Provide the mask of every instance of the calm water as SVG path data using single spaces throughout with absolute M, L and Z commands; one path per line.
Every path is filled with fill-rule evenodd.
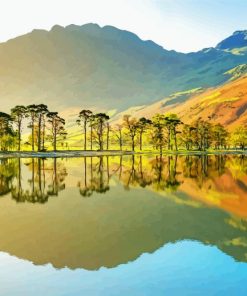
M 118 156 L 114 157 L 73 158 L 69 159 L 0 159 L 0 295 L 69 295 L 105 295 L 247 295 L 247 156 L 177 157 Z

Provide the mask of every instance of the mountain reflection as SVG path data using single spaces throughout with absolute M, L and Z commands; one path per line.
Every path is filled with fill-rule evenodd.
M 196 240 L 206 244 L 214 245 L 237 260 L 246 262 L 247 246 L 246 234 L 247 230 L 247 156 L 214 155 L 210 156 L 172 156 L 158 157 L 140 155 L 126 156 L 90 157 L 67 159 L 0 159 L 0 222 L 2 226 L 0 234 L 0 250 L 31 261 L 37 264 L 45 264 L 49 263 L 58 268 L 66 267 L 75 268 L 97 269 L 103 266 L 112 267 L 134 260 L 144 252 L 153 252 L 165 244 L 185 239 Z

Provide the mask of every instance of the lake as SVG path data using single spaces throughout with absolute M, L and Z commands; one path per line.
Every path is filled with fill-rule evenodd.
M 0 159 L 0 295 L 48 295 L 105 295 L 241 295 L 247 295 L 247 155 L 176 156 L 127 155 L 117 156 L 43 159 L 39 158 L 13 159 Z

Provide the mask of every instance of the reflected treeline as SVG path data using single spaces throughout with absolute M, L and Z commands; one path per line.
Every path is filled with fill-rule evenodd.
M 190 156 L 186 156 L 182 167 L 183 175 L 185 178 L 189 178 L 194 179 L 199 188 L 203 188 L 202 187 L 206 180 L 210 178 L 215 178 L 213 177 L 219 176 L 225 173 L 226 164 L 227 156 L 223 155 L 212 156 L 210 157 L 205 155 L 203 156 L 198 157 Z
M 176 156 L 178 155 L 149 157 L 141 155 L 134 155 L 130 156 L 112 156 L 86 157 L 76 159 L 76 168 L 79 169 L 79 174 L 71 175 L 70 181 L 75 182 L 78 186 L 80 195 L 84 197 L 90 197 L 95 193 L 105 193 L 110 190 L 110 186 L 117 182 L 123 185 L 127 191 L 134 187 L 148 187 L 155 191 L 162 191 L 175 192 L 179 190 L 182 184 L 188 183 L 189 180 L 200 189 L 210 180 L 213 181 L 225 174 L 232 175 L 231 181 L 237 186 L 241 186 L 241 190 L 247 190 L 243 185 L 245 180 L 239 180 L 242 178 L 247 178 L 247 157 L 243 155 L 235 156 L 224 155 L 200 156 Z M 58 158 L 51 159 L 34 158 L 30 159 L 4 159 L 0 160 L 0 197 L 9 193 L 18 202 L 46 203 L 51 196 L 57 196 L 59 192 L 65 189 L 67 171 L 66 166 L 70 167 L 70 159 L 66 162 Z
M 201 189 L 208 180 L 213 180 L 218 177 L 224 175 L 227 171 L 230 175 L 234 169 L 245 175 L 247 174 L 246 164 L 247 160 L 245 155 L 231 157 L 226 155 L 180 156 L 175 155 L 171 156 L 150 158 L 140 155 L 141 156 L 131 155 L 133 156 L 108 157 L 84 158 L 84 163 L 82 169 L 82 173 L 83 177 L 78 184 L 81 195 L 85 197 L 92 196 L 94 192 L 103 193 L 110 189 L 110 178 L 116 179 L 123 185 L 126 190 L 130 190 L 133 187 L 140 187 L 144 188 L 148 186 L 157 191 L 163 191 L 176 192 L 183 183 L 189 179 Z
M 67 174 L 66 169 L 56 158 L 47 160 L 39 158 L 25 159 L 26 160 L 20 159 L 5 159 L 0 162 L 0 195 L 4 195 L 8 193 L 11 193 L 12 198 L 19 202 L 43 203 L 47 202 L 50 196 L 58 196 L 59 192 L 65 188 L 65 178 Z

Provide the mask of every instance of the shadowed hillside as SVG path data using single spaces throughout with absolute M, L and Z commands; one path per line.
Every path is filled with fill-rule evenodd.
M 194 53 L 184 54 L 173 51 L 168 51 L 151 41 L 144 41 L 132 33 L 108 26 L 102 28 L 95 24 L 88 24 L 81 26 L 71 25 L 66 27 L 54 26 L 50 31 L 38 30 L 4 43 L 0 44 L 0 99 L 3 103 L 2 109 L 6 111 L 15 104 L 43 103 L 48 104 L 52 108 L 59 107 L 60 111 L 72 107 L 80 107 L 109 110 L 116 109 L 120 111 L 135 105 L 149 104 L 173 93 L 190 89 L 217 85 L 227 80 L 225 72 L 234 67 L 247 62 L 247 55 L 243 53 L 239 54 L 239 44 L 237 42 L 238 52 L 234 52 L 232 45 L 230 51 L 223 46 L 207 49 Z M 242 35 L 242 32 L 236 32 L 234 36 Z M 242 41 L 241 45 L 246 46 Z

